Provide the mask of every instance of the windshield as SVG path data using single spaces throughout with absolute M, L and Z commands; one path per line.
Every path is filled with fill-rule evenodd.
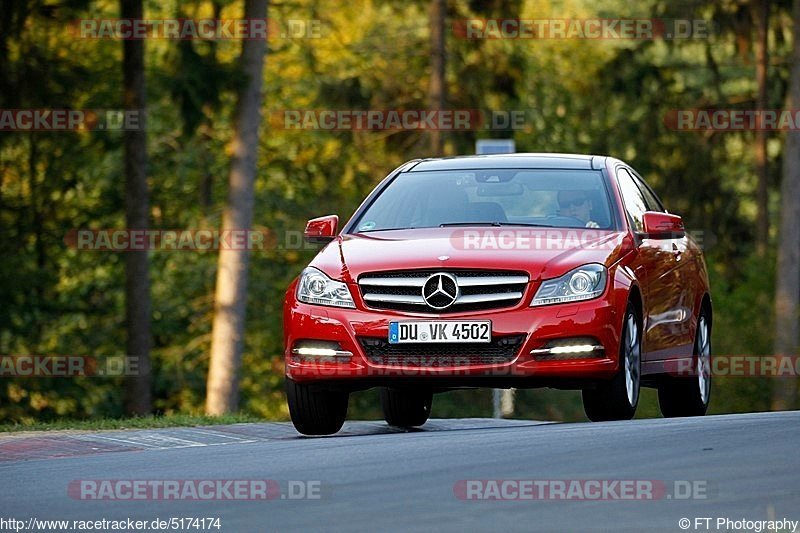
M 354 226 L 355 232 L 368 232 L 385 230 L 477 225 L 530 225 L 546 227 L 611 229 L 613 224 L 605 180 L 599 170 L 515 170 L 494 170 L 409 172 L 398 175 L 381 193 L 357 220 Z

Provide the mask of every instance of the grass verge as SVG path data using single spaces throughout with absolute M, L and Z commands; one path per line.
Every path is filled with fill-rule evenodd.
M 239 414 L 214 417 L 202 415 L 194 415 L 176 414 L 176 415 L 111 419 L 59 420 L 45 422 L 34 420 L 26 420 L 0 424 L 0 433 L 28 431 L 60 431 L 71 430 L 78 431 L 140 429 L 201 426 L 242 423 L 263 422 L 264 420 L 254 416 Z

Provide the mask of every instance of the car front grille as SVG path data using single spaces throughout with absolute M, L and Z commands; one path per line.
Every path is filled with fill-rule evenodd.
M 363 274 L 359 279 L 359 285 L 362 297 L 369 308 L 440 314 L 511 307 L 518 304 L 523 296 L 529 277 L 526 273 L 502 271 L 447 270 L 419 270 L 417 271 L 383 272 Z M 458 288 L 458 297 L 450 306 L 443 308 L 432 307 L 442 305 L 434 298 L 429 298 L 428 303 L 423 296 L 423 289 L 429 278 L 436 274 L 445 274 L 455 278 Z
M 359 337 L 359 341 L 368 359 L 373 363 L 388 366 L 415 367 L 451 367 L 509 363 L 515 358 L 525 339 L 525 335 L 513 335 L 495 338 L 489 343 L 428 344 L 424 343 L 390 344 L 385 338 L 375 337 Z

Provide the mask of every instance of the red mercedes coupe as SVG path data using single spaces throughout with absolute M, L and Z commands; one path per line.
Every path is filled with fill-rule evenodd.
M 371 193 L 341 230 L 336 215 L 309 220 L 304 234 L 308 241 L 327 244 L 287 290 L 284 311 L 286 391 L 292 421 L 299 432 L 310 435 L 333 434 L 343 426 L 350 392 L 379 386 L 385 421 L 399 427 L 419 427 L 429 418 L 434 393 L 470 387 L 580 389 L 587 418 L 594 421 L 632 419 L 642 386 L 656 387 L 662 413 L 668 417 L 704 415 L 709 403 L 712 309 L 707 272 L 701 248 L 685 231 L 680 216 L 668 213 L 656 194 L 630 166 L 612 157 L 562 154 L 509 154 L 413 160 L 392 171 Z

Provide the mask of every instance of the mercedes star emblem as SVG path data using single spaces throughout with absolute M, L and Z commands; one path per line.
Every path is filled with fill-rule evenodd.
M 430 276 L 426 281 L 422 289 L 422 295 L 424 300 L 431 308 L 439 310 L 447 308 L 454 304 L 460 293 L 456 279 L 453 275 L 446 273 L 437 273 Z

